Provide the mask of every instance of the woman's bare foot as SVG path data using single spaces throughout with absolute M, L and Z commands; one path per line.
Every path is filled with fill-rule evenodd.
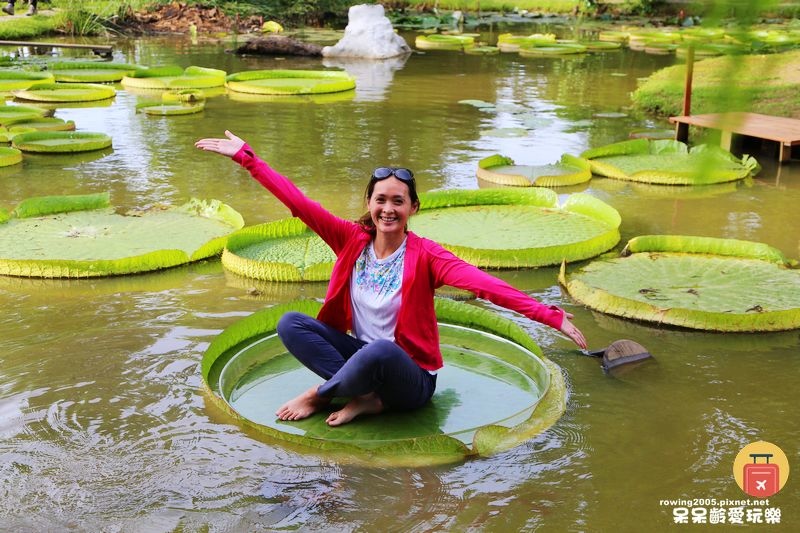
M 322 397 L 317 394 L 318 386 L 314 386 L 281 406 L 275 413 L 280 420 L 287 420 L 292 421 L 304 419 L 312 415 L 330 402 L 329 398 Z
M 376 414 L 383 411 L 383 404 L 379 396 L 375 392 L 354 398 L 344 406 L 341 410 L 334 412 L 326 419 L 326 423 L 331 426 L 337 426 L 345 424 L 362 414 Z

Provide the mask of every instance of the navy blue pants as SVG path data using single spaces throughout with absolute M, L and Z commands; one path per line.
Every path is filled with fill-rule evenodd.
M 278 335 L 288 350 L 304 365 L 326 381 L 318 390 L 319 395 L 325 397 L 356 397 L 373 392 L 377 393 L 386 408 L 405 410 L 418 408 L 428 402 L 435 390 L 436 376 L 419 367 L 406 352 L 390 340 L 379 340 L 367 343 L 327 325 L 312 317 L 296 312 L 289 312 L 280 318 L 277 328 Z

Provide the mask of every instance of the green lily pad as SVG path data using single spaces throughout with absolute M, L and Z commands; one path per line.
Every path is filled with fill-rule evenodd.
M 277 420 L 273 414 L 279 405 L 320 380 L 288 354 L 273 332 L 280 316 L 290 309 L 316 315 L 319 303 L 306 300 L 278 306 L 260 311 L 228 327 L 210 345 L 202 360 L 202 373 L 209 398 L 243 425 L 266 437 L 369 464 L 416 465 L 455 462 L 471 455 L 490 455 L 516 446 L 552 425 L 565 409 L 565 392 L 563 379 L 557 365 L 537 355 L 541 351 L 518 325 L 491 312 L 464 303 L 437 299 L 436 310 L 440 323 L 440 343 L 446 364 L 438 376 L 437 391 L 429 404 L 412 412 L 387 412 L 375 417 L 363 416 L 344 426 L 333 428 L 325 424 L 326 411 L 300 421 L 286 422 Z M 497 397 L 503 397 L 502 405 L 496 402 Z
M 288 218 L 282 220 L 245 228 L 231 234 L 222 256 L 223 268 L 242 276 L 261 280 L 278 281 L 322 281 L 330 279 L 336 256 L 323 240 L 297 218 Z
M 38 72 L 18 70 L 10 70 L 0 69 L 0 92 L 4 92 L 27 89 L 33 85 L 40 83 L 54 82 L 54 78 L 51 73 L 43 72 Z
M 330 93 L 349 91 L 355 88 L 355 80 L 344 71 L 328 70 L 324 71 L 306 70 L 256 70 L 231 74 L 226 79 L 226 86 L 230 91 L 245 93 L 265 95 L 304 95 Z
M 75 124 L 73 120 L 66 121 L 62 119 L 53 117 L 38 117 L 16 122 L 12 125 L 11 129 L 18 131 L 22 128 L 39 131 L 71 131 L 75 130 Z
M 429 35 L 420 35 L 415 38 L 415 47 L 422 50 L 452 50 L 461 51 L 468 47 L 474 46 L 475 40 L 473 36 L 434 34 Z
M 633 139 L 584 151 L 580 156 L 589 160 L 593 173 L 610 178 L 668 185 L 705 185 L 740 180 L 757 173 L 760 168 L 756 160 L 746 155 L 739 159 L 728 152 L 717 147 L 702 145 L 694 147 L 690 150 L 684 143 L 672 140 Z
M 165 66 L 167 67 L 140 68 L 132 74 L 124 76 L 121 81 L 122 87 L 147 90 L 167 90 L 212 88 L 224 86 L 225 82 L 226 72 L 221 70 L 196 66 L 190 66 L 185 69 L 175 66 Z
M 496 55 L 500 53 L 499 48 L 492 46 L 474 46 L 472 47 L 467 47 L 464 49 L 464 53 L 470 55 Z
M 20 163 L 22 160 L 22 154 L 20 150 L 14 148 L 6 147 L 0 147 L 0 167 L 10 166 L 16 164 Z
M 495 108 L 495 104 L 481 100 L 469 99 L 465 100 L 462 100 L 457 103 L 463 104 L 472 106 L 481 109 L 488 108 L 493 109 Z
M 119 82 L 125 76 L 133 73 L 142 67 L 131 64 L 94 61 L 59 61 L 50 63 L 47 65 L 48 70 L 54 77 L 56 82 L 73 83 L 100 83 Z
M 583 41 L 579 43 L 584 46 L 585 46 L 587 51 L 591 52 L 612 51 L 621 49 L 622 45 L 621 41 L 615 40 L 601 40 L 603 39 L 595 41 Z
M 193 200 L 179 207 L 157 208 L 126 215 L 116 214 L 108 205 L 108 194 L 95 195 L 44 197 L 26 200 L 15 209 L 13 217 L 0 227 L 0 274 L 25 277 L 60 278 L 93 277 L 135 273 L 166 268 L 216 255 L 222 250 L 227 235 L 242 226 L 241 216 L 227 205 L 215 200 L 207 201 Z
M 490 156 L 479 161 L 477 173 L 478 178 L 497 184 L 511 186 L 531 186 L 552 187 L 573 185 L 589 181 L 592 175 L 590 167 L 587 161 L 564 153 L 560 162 L 548 165 L 516 165 L 510 158 L 499 155 Z
M 576 43 L 564 43 L 562 44 L 555 44 L 543 46 L 524 46 L 520 47 L 518 52 L 520 56 L 527 57 L 539 57 L 560 56 L 564 56 L 584 53 L 587 51 L 587 47 Z
M 621 317 L 702 330 L 739 332 L 776 331 L 800 328 L 800 271 L 787 268 L 789 263 L 780 252 L 761 243 L 724 239 L 677 236 L 645 236 L 629 241 L 627 257 L 597 260 L 567 276 L 564 265 L 559 279 L 573 298 L 595 310 Z
M 0 105 L 0 125 L 7 127 L 16 123 L 42 117 L 46 114 L 45 110 L 36 107 L 16 105 Z
M 55 153 L 72 153 L 98 150 L 110 147 L 112 143 L 111 137 L 103 133 L 87 132 L 53 131 L 37 131 L 16 135 L 12 140 L 12 146 L 24 152 Z
M 33 85 L 29 89 L 12 91 L 12 93 L 17 99 L 41 102 L 87 102 L 110 99 L 114 97 L 116 93 L 115 89 L 109 86 L 97 84 L 57 83 L 41 83 Z
M 507 138 L 523 137 L 528 135 L 529 131 L 525 128 L 511 127 L 506 127 L 504 128 L 496 128 L 481 130 L 481 134 L 488 137 Z
M 558 197 L 552 190 L 541 188 L 497 189 L 475 190 L 442 190 L 421 195 L 422 210 L 409 220 L 409 225 L 415 232 L 438 242 L 466 261 L 481 267 L 500 268 L 523 268 L 559 264 L 562 260 L 573 261 L 593 257 L 613 247 L 620 239 L 619 231 L 620 219 L 618 212 L 603 202 L 586 194 L 578 193 L 569 196 L 562 207 L 558 207 Z
M 137 108 L 146 114 L 150 115 L 169 116 L 194 114 L 203 111 L 204 107 L 204 103 L 200 103 L 191 105 L 177 104 L 154 104 L 142 106 Z

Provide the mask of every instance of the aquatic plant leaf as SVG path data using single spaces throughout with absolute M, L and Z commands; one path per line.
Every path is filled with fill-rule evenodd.
M 150 68 L 140 68 L 132 74 L 124 76 L 121 81 L 122 86 L 138 89 L 159 90 L 200 89 L 207 88 L 222 87 L 225 83 L 226 72 L 218 69 L 195 66 L 190 66 L 185 69 L 175 66 L 166 66 Z
M 21 120 L 14 123 L 12 127 L 13 131 L 19 131 L 23 128 L 38 131 L 74 131 L 76 127 L 73 120 L 66 121 L 62 119 L 53 117 L 36 117 L 25 120 Z
M 595 310 L 621 317 L 702 330 L 739 332 L 776 331 L 800 328 L 800 271 L 788 269 L 778 264 L 772 256 L 769 261 L 729 255 L 712 255 L 709 251 L 717 248 L 731 254 L 736 248 L 749 252 L 760 247 L 736 241 L 723 245 L 718 242 L 686 237 L 687 248 L 701 249 L 706 253 L 670 252 L 637 252 L 625 257 L 594 261 L 568 276 L 563 264 L 559 280 L 573 298 Z M 678 238 L 658 240 L 657 236 L 644 241 L 657 241 L 658 247 L 677 248 Z
M 40 108 L 31 106 L 13 105 L 0 105 L 0 125 L 7 127 L 15 124 L 15 123 L 43 117 L 45 115 L 46 111 Z
M 683 143 L 670 139 L 650 140 L 642 138 L 625 141 L 585 151 L 581 156 L 589 160 L 592 172 L 598 175 L 617 179 L 668 185 L 705 185 L 739 180 L 748 177 L 759 168 L 757 162 L 749 156 L 744 156 L 741 160 L 726 151 L 716 147 L 697 147 L 691 150 Z
M 527 136 L 529 132 L 526 128 L 512 127 L 506 127 L 504 128 L 494 128 L 481 130 L 481 134 L 489 137 L 508 138 L 520 137 Z
M 344 71 L 328 70 L 324 71 L 308 70 L 257 70 L 234 73 L 227 76 L 225 86 L 232 91 L 254 94 L 273 95 L 299 95 L 333 93 L 351 90 L 355 88 L 355 80 Z
M 531 188 L 487 189 L 475 191 L 436 191 L 421 196 L 422 210 L 409 221 L 409 226 L 418 234 L 433 239 L 463 259 L 477 266 L 493 268 L 524 268 L 558 264 L 565 259 L 572 261 L 592 257 L 610 249 L 619 241 L 619 216 L 614 209 L 601 201 L 583 193 L 572 194 L 562 208 L 558 208 L 556 194 L 549 189 Z
M 53 82 L 54 78 L 52 74 L 47 72 L 39 72 L 20 70 L 14 70 L 0 69 L 0 92 L 5 92 L 17 90 L 24 90 L 36 84 L 41 83 Z
M 42 102 L 84 102 L 102 100 L 113 98 L 116 93 L 115 89 L 110 86 L 98 84 L 80 83 L 38 83 L 29 87 L 28 89 L 11 91 L 17 99 Z
M 479 161 L 478 165 L 477 176 L 483 180 L 502 185 L 513 186 L 528 186 L 553 187 L 573 185 L 589 181 L 592 175 L 590 165 L 587 161 L 565 153 L 559 163 L 548 165 L 515 165 L 512 159 L 499 155 L 490 156 Z
M 55 153 L 72 153 L 99 150 L 110 147 L 112 143 L 111 137 L 103 133 L 89 132 L 59 131 L 36 131 L 15 135 L 12 141 L 12 146 L 24 152 Z
M 729 239 L 697 236 L 669 235 L 643 235 L 630 239 L 621 253 L 623 256 L 643 252 L 677 252 L 728 256 L 757 259 L 785 266 L 791 266 L 795 263 L 787 258 L 780 250 L 763 243 L 733 239 Z
M 14 148 L 6 147 L 0 147 L 0 167 L 10 166 L 22 162 L 22 154 L 20 150 Z
M 52 74 L 57 82 L 72 83 L 104 83 L 121 81 L 124 76 L 131 74 L 142 67 L 133 64 L 90 61 L 55 61 L 48 63 L 47 67 L 48 71 Z
M 429 35 L 418 35 L 415 39 L 415 47 L 422 50 L 453 50 L 460 51 L 466 48 L 474 46 L 474 37 L 459 35 L 431 34 Z
M 26 199 L 19 203 L 13 212 L 15 217 L 20 218 L 27 218 L 66 212 L 91 210 L 104 208 L 110 206 L 110 194 L 107 192 L 99 193 L 79 195 L 45 196 Z
M 65 197 L 43 197 L 21 202 L 15 211 L 19 215 L 7 221 L 0 229 L 0 274 L 15 276 L 52 278 L 61 277 L 90 277 L 126 274 L 171 267 L 218 254 L 224 246 L 224 237 L 238 228 L 230 224 L 231 217 L 227 206 L 214 210 L 209 207 L 205 212 L 209 216 L 198 216 L 192 207 L 162 208 L 136 212 L 135 216 L 122 216 L 108 208 L 94 209 L 107 205 L 107 195 L 100 194 Z
M 273 333 L 280 317 L 289 310 L 315 316 L 321 305 L 315 301 L 303 300 L 264 309 L 231 325 L 212 341 L 202 360 L 201 369 L 208 398 L 241 424 L 269 438 L 341 459 L 374 464 L 407 466 L 452 463 L 474 454 L 488 455 L 516 446 L 553 424 L 564 411 L 566 392 L 560 370 L 555 364 L 534 355 L 539 349 L 526 332 L 513 322 L 485 309 L 448 300 L 436 299 L 443 354 L 447 363 L 440 377 L 441 386 L 429 405 L 408 413 L 386 413 L 379 417 L 363 417 L 346 426 L 331 428 L 324 423 L 325 412 L 297 422 L 282 422 L 269 415 L 274 410 L 272 404 L 291 394 L 292 386 L 306 387 L 306 380 L 319 381 L 289 355 Z M 498 387 L 511 391 L 502 408 L 480 398 Z M 481 419 L 489 415 L 491 431 L 481 436 Z M 252 410 L 248 395 L 258 400 L 259 408 Z M 502 438 L 493 437 L 501 431 Z
M 198 113 L 204 110 L 204 104 L 201 103 L 189 105 L 179 104 L 158 104 L 151 104 L 139 107 L 136 108 L 148 115 L 167 116 L 172 116 L 193 114 Z
M 335 258 L 335 254 L 322 240 L 298 219 L 290 218 L 245 228 L 230 235 L 221 261 L 225 268 L 239 275 L 262 280 L 277 281 L 322 281 L 330 279 Z

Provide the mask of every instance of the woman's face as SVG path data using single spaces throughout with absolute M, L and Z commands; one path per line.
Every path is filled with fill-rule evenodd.
M 390 234 L 395 232 L 404 233 L 408 218 L 418 210 L 418 204 L 411 201 L 408 186 L 393 176 L 376 182 L 371 196 L 368 202 L 368 210 L 377 232 Z

